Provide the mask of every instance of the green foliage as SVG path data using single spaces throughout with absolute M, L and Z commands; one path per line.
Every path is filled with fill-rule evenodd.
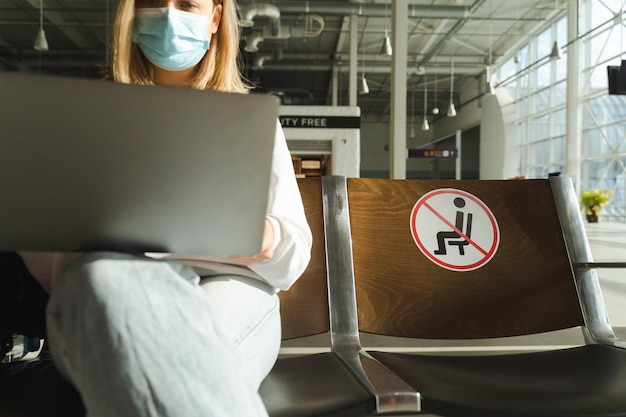
M 586 215 L 594 215 L 599 218 L 601 208 L 607 204 L 610 200 L 612 196 L 612 190 L 600 190 L 596 189 L 594 190 L 583 190 L 581 200 L 581 205 L 585 210 Z

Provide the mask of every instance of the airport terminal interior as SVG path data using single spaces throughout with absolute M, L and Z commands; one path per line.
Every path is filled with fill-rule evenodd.
M 551 175 L 571 176 L 579 197 L 596 190 L 607 198 L 598 218 L 584 221 L 595 260 L 624 260 L 626 244 L 626 0 L 239 0 L 241 71 L 253 86 L 253 94 L 271 94 L 281 101 L 280 117 L 298 177 L 336 174 L 349 177 L 414 179 L 483 179 L 516 180 L 547 178 Z M 0 0 L 0 71 L 96 79 L 104 77 L 110 62 L 110 40 L 116 0 Z M 464 344 L 453 349 L 478 352 L 531 350 L 582 343 L 580 332 L 561 332 L 544 336 L 493 341 L 495 346 Z M 612 325 L 621 337 L 626 339 L 626 282 L 622 270 L 601 270 L 600 278 Z M 407 351 L 431 351 L 433 346 L 364 336 L 363 344 Z M 294 354 L 326 349 L 324 337 L 284 344 L 283 353 Z
M 367 177 L 418 178 L 546 178 L 551 172 L 572 176 L 578 192 L 597 189 L 607 190 L 612 197 L 603 209 L 603 221 L 626 222 L 625 142 L 623 126 L 626 116 L 617 78 L 609 94 L 609 66 L 618 76 L 626 41 L 622 0 L 363 0 L 273 1 L 239 0 L 242 31 L 241 70 L 255 87 L 254 93 L 275 95 L 282 103 L 283 122 L 296 167 L 304 175 L 334 174 Z M 116 0 L 3 0 L 0 4 L 0 70 L 91 78 L 102 78 L 110 62 L 109 40 Z M 38 33 L 44 34 L 45 48 L 34 48 Z M 303 123 L 289 125 L 289 119 L 302 119 Z M 415 150 L 407 159 L 407 148 Z

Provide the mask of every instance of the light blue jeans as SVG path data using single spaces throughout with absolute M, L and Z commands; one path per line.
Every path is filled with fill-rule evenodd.
M 280 346 L 279 300 L 272 288 L 258 280 L 237 276 L 223 276 L 200 279 L 191 268 L 176 262 L 152 259 L 116 253 L 90 253 L 73 263 L 54 286 L 48 308 L 48 336 L 55 365 L 80 390 L 89 417 L 247 417 L 268 416 L 257 392 L 260 384 L 275 362 Z

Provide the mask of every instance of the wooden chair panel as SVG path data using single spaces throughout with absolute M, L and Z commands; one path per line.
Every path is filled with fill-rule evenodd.
M 471 180 L 389 180 L 348 178 L 348 192 L 360 331 L 406 337 L 446 339 L 498 337 L 528 334 L 578 326 L 583 323 L 575 288 L 573 275 L 564 244 L 549 183 L 545 180 L 503 181 Z M 492 260 L 476 270 L 459 272 L 446 269 L 434 263 L 419 250 L 410 231 L 410 214 L 417 200 L 427 192 L 442 188 L 452 188 L 469 192 L 483 201 L 495 216 L 500 230 L 500 245 Z
M 329 323 L 325 245 L 323 219 L 321 180 L 318 176 L 310 178 L 299 178 L 298 183 L 304 204 L 307 219 L 313 235 L 313 244 L 310 263 L 304 273 L 292 287 L 287 291 L 280 292 L 282 323 L 282 339 L 288 339 L 329 332 Z

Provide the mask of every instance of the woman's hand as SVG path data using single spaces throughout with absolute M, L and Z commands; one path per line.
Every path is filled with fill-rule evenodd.
M 272 258 L 274 253 L 274 229 L 271 222 L 265 218 L 265 223 L 264 232 L 261 250 L 260 252 L 254 255 L 248 256 L 230 256 L 230 258 L 235 260 L 240 263 L 248 266 L 251 265 L 257 264 Z

